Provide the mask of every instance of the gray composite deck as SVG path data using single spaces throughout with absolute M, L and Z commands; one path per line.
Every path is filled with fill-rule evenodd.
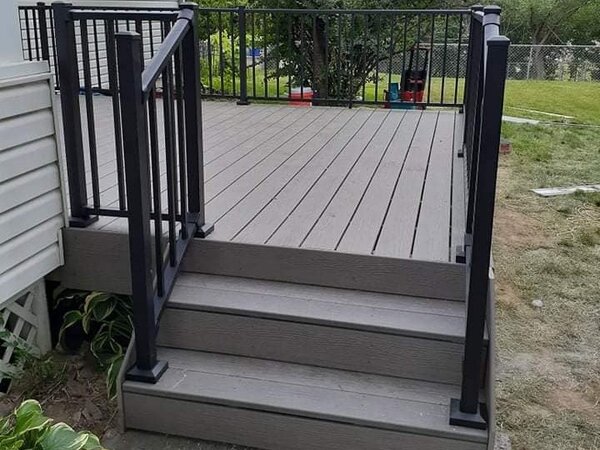
M 464 229 L 464 179 L 462 159 L 457 157 L 458 142 L 462 133 L 462 115 L 453 110 L 408 111 L 364 108 L 309 107 L 257 104 L 237 107 L 236 103 L 204 101 L 203 110 L 206 207 L 207 221 L 215 223 L 215 230 L 208 240 L 311 249 L 433 261 L 453 261 L 455 246 L 462 244 Z M 109 98 L 97 96 L 95 102 L 101 199 L 101 206 L 117 207 L 118 196 L 111 103 Z M 126 230 L 126 220 L 103 217 L 91 228 L 95 230 L 122 232 Z
M 464 345 L 465 313 L 465 265 L 455 263 L 455 248 L 464 243 L 464 161 L 459 156 L 463 115 L 453 110 L 402 111 L 369 108 L 307 107 L 267 104 L 238 106 L 233 103 L 204 101 L 203 110 L 206 216 L 216 229 L 208 238 L 191 240 L 170 297 L 161 316 L 157 341 L 159 357 L 169 362 L 169 368 L 156 384 L 123 381 L 122 404 L 125 427 L 277 450 L 362 450 L 366 448 L 404 450 L 482 450 L 487 447 L 488 432 L 448 425 L 450 399 L 459 396 Z M 131 287 L 126 219 L 102 217 L 88 229 L 67 229 L 63 234 L 66 265 L 55 275 L 68 287 L 128 294 Z M 118 208 L 117 167 L 110 98 L 94 97 L 102 207 Z M 166 178 L 165 161 L 161 162 L 161 176 Z

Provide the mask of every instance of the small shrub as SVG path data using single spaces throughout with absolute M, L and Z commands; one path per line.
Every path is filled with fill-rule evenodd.
M 85 431 L 78 433 L 65 423 L 56 423 L 44 415 L 40 403 L 34 400 L 26 400 L 7 417 L 0 419 L 0 448 L 4 450 L 104 450 L 97 436 Z
M 133 328 L 131 297 L 97 292 L 88 293 L 77 291 L 64 291 L 59 294 L 55 307 L 65 309 L 64 318 L 59 335 L 59 341 L 64 350 L 77 351 L 85 340 L 90 342 L 90 351 L 102 370 L 106 370 L 109 397 L 114 398 L 117 392 L 117 379 L 119 371 L 124 359 L 125 351 L 131 337 Z

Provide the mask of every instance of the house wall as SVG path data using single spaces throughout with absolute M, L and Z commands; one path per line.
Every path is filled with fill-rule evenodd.
M 0 66 L 0 306 L 21 291 L 31 285 L 62 264 L 62 255 L 59 230 L 65 225 L 64 205 L 59 155 L 59 145 L 55 129 L 56 119 L 54 115 L 51 75 L 46 63 L 20 63 L 20 76 L 2 77 L 3 72 Z

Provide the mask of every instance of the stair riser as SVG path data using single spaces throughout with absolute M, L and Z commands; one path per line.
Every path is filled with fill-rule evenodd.
M 460 384 L 463 346 L 456 343 L 310 324 L 224 314 L 168 308 L 162 318 L 158 341 L 163 346 L 268 359 L 340 369 L 455 384 Z
M 311 419 L 297 416 L 276 414 L 257 410 L 236 408 L 211 404 L 130 393 L 125 392 L 124 396 L 125 426 L 130 428 L 207 440 L 225 442 L 241 445 L 276 450 L 384 450 L 485 450 L 485 444 L 418 434 L 414 434 Z

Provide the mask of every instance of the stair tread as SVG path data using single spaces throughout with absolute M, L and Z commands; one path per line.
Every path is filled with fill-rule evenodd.
M 460 343 L 464 342 L 465 318 L 464 303 L 451 301 L 333 288 L 220 276 L 186 273 L 181 273 L 177 281 L 167 307 L 173 308 L 215 312 L 348 328 L 370 331 L 436 339 Z
M 125 392 L 214 404 L 331 421 L 376 428 L 479 442 L 485 442 L 487 438 L 485 431 L 450 426 L 448 422 L 450 398 L 459 396 L 459 387 L 451 385 L 375 375 L 244 357 L 159 347 L 159 359 L 169 361 L 169 368 L 155 385 L 128 381 L 122 386 Z

